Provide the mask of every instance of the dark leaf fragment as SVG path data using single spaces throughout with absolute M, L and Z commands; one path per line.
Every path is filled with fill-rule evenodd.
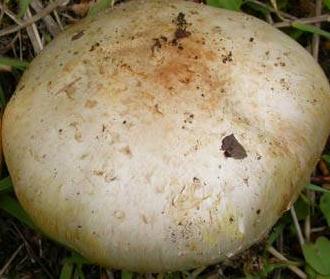
M 232 135 L 226 136 L 224 139 L 223 137 L 221 149 L 222 151 L 223 149 L 225 157 L 227 157 L 235 159 L 243 159 L 247 157 L 247 154 L 244 148 L 238 141 L 235 137 L 234 134 L 230 134 Z

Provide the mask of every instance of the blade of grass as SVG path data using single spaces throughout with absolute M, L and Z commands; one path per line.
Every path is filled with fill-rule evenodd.
M 133 277 L 133 273 L 131 272 L 126 271 L 122 271 L 121 274 L 121 279 L 132 279 Z
M 320 204 L 319 205 L 320 209 L 324 216 L 326 220 L 329 227 L 330 227 L 330 194 L 328 193 L 324 194 L 323 194 L 320 200 Z
M 207 5 L 208 5 L 220 8 L 222 8 L 230 10 L 239 11 L 241 6 L 243 3 L 243 1 L 241 0 L 208 0 L 206 1 Z
M 325 154 L 325 155 L 322 156 L 322 157 L 327 163 L 328 164 L 330 165 L 330 155 Z
M 12 182 L 9 176 L 1 180 L 0 181 L 0 193 L 6 191 L 11 190 L 13 187 Z
M 278 259 L 284 262 L 291 262 L 285 257 L 274 248 L 272 247 L 268 247 L 267 250 L 268 252 Z M 301 278 L 303 279 L 307 279 L 307 275 L 301 270 L 297 267 L 293 265 L 288 265 L 288 268 Z
M 330 32 L 328 32 L 317 27 L 312 25 L 306 24 L 299 22 L 298 23 L 297 21 L 292 23 L 292 27 L 293 27 L 302 31 L 311 33 L 319 35 L 324 37 L 328 39 L 330 39 Z
M 292 38 L 297 41 L 304 33 L 303 31 L 296 29 L 290 29 L 289 31 L 288 29 L 286 33 Z
M 76 252 L 72 252 L 71 256 L 66 258 L 66 262 L 69 262 L 73 264 L 81 265 L 86 264 L 90 264 L 90 262 L 86 259 L 77 253 Z
M 311 184 L 309 184 L 304 187 L 307 189 L 313 191 L 326 193 L 330 193 L 330 190 L 325 189 L 317 185 Z
M 17 69 L 21 70 L 25 70 L 25 69 L 29 64 L 28 62 L 24 61 L 20 61 L 20 60 L 7 57 L 0 56 L 0 69 L 3 66 L 10 66 Z
M 323 1 L 325 5 L 329 10 L 330 8 L 330 0 L 325 0 Z
M 115 1 L 116 0 L 98 0 L 90 9 L 88 13 L 89 16 L 93 16 L 102 11 L 110 7 L 112 7 Z
M 286 225 L 287 225 L 286 222 L 281 222 L 283 223 L 280 223 L 273 228 L 271 233 L 268 238 L 267 243 L 268 246 L 272 246 L 275 241 L 280 235 L 283 231 Z
M 242 3 L 246 6 L 247 6 L 253 10 L 257 12 L 259 12 L 263 14 L 264 16 L 270 13 L 269 9 L 266 8 L 255 3 L 251 2 L 244 2 L 246 3 Z
M 330 275 L 330 242 L 326 237 L 322 236 L 317 239 L 315 243 L 311 243 L 303 245 L 303 254 L 307 263 L 311 266 L 319 273 L 322 275 Z
M 60 275 L 60 279 L 70 279 L 72 278 L 73 270 L 74 267 L 72 263 L 68 262 L 65 262 L 62 268 Z
M 6 271 L 15 258 L 22 249 L 24 246 L 24 244 L 21 244 L 12 255 L 10 258 L 6 263 L 0 270 L 0 278 L 4 278 L 3 275 Z
M 27 9 L 29 6 L 29 4 L 33 1 L 31 0 L 19 0 L 19 6 L 20 10 L 18 16 L 20 18 L 26 13 Z
M 78 276 L 75 278 L 84 279 L 85 279 L 85 275 L 82 269 L 82 265 L 80 264 L 79 263 L 76 267 L 75 274 Z
M 0 209 L 2 209 L 29 227 L 33 229 L 35 229 L 35 227 L 32 222 L 30 218 L 18 202 L 17 200 L 7 195 L 2 195 L 4 196 L 0 196 Z

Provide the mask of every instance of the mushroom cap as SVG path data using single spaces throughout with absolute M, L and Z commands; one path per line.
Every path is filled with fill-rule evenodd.
M 122 4 L 98 16 L 83 20 L 62 33 L 31 63 L 6 109 L 3 124 L 3 143 L 5 157 L 18 199 L 38 227 L 49 236 L 79 252 L 93 262 L 110 267 L 135 271 L 169 271 L 186 269 L 214 263 L 238 253 L 263 237 L 284 211 L 290 207 L 304 185 L 317 161 L 330 129 L 330 91 L 328 82 L 319 66 L 307 52 L 289 37 L 260 20 L 244 14 L 214 8 L 185 1 L 138 0 Z

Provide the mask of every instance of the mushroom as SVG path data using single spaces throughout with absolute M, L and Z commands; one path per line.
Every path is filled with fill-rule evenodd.
M 5 157 L 18 199 L 38 227 L 48 236 L 77 251 L 94 263 L 119 269 L 154 272 L 181 270 L 214 263 L 237 254 L 265 236 L 284 211 L 288 210 L 305 184 L 318 159 L 330 130 L 330 91 L 328 82 L 320 67 L 306 51 L 289 37 L 260 20 L 244 14 L 210 7 L 186 1 L 138 0 L 122 4 L 96 17 L 84 19 L 59 35 L 30 65 L 5 111 L 3 122 L 3 145 Z

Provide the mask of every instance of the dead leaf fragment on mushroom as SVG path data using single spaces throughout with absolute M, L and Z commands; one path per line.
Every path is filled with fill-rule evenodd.
M 247 157 L 247 154 L 244 148 L 238 141 L 232 133 L 231 135 L 227 136 L 222 140 L 222 144 L 221 148 L 224 152 L 225 157 L 228 157 L 236 159 L 243 159 Z

